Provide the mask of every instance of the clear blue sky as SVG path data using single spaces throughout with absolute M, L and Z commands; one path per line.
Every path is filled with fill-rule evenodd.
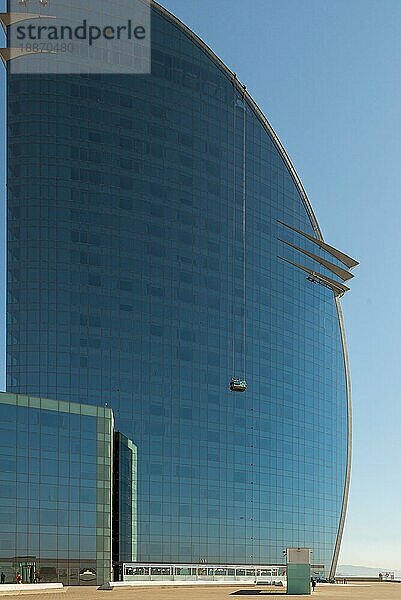
M 326 240 L 361 261 L 350 291 L 343 300 L 352 375 L 354 420 L 353 465 L 350 500 L 340 564 L 356 564 L 401 569 L 401 512 L 398 507 L 401 496 L 401 254 L 401 204 L 399 198 L 401 185 L 401 0 L 192 0 L 162 0 L 163 4 L 202 37 L 247 86 L 279 135 L 302 180 L 316 213 Z

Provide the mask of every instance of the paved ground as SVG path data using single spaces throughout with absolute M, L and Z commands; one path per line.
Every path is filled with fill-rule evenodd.
M 238 599 L 251 600 L 261 597 L 269 598 L 269 600 L 283 600 L 283 595 L 266 587 L 247 587 L 243 586 L 229 587 L 216 587 L 157 588 L 156 589 L 132 588 L 121 590 L 101 591 L 91 587 L 70 587 L 63 590 L 37 593 L 31 592 L 4 594 L 0 593 L 0 598 L 3 597 L 9 600 L 26 596 L 31 600 L 234 600 Z M 350 584 L 345 586 L 335 585 L 317 587 L 313 595 L 316 600 L 399 600 L 401 596 L 401 584 L 393 583 L 375 583 L 371 584 L 357 585 Z M 305 596 L 291 596 L 295 600 L 305 600 Z

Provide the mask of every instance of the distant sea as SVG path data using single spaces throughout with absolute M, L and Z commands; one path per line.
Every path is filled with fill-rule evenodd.
M 401 570 L 397 569 L 374 567 L 370 567 L 351 565 L 338 565 L 336 572 L 336 576 L 353 577 L 378 577 L 379 573 L 393 572 L 396 579 L 401 578 Z

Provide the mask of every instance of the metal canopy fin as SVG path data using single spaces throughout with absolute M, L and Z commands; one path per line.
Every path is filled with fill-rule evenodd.
M 9 61 L 29 53 L 20 48 L 0 48 L 0 57 L 5 66 Z
M 0 23 L 3 27 L 5 29 L 11 25 L 25 20 L 42 19 L 55 19 L 55 16 L 33 13 L 6 12 L 4 13 L 0 13 Z
M 0 48 L 0 59 L 6 67 L 9 61 L 20 58 L 26 56 L 33 56 L 45 54 L 55 54 L 58 52 L 45 50 L 35 53 L 37 52 L 28 51 L 21 48 Z
M 341 296 L 351 289 L 343 284 L 333 280 L 320 273 L 280 256 L 277 257 L 282 260 L 302 270 L 307 273 L 313 278 L 324 285 L 332 290 L 337 296 Z
M 348 267 L 350 269 L 360 264 L 359 262 L 337 249 L 307 233 L 302 231 L 279 220 L 276 220 L 281 224 L 306 238 L 320 247 L 326 251 Z
M 344 281 L 348 281 L 354 277 L 354 275 L 348 271 L 324 259 L 319 256 L 300 247 L 295 245 L 288 241 L 277 238 L 281 241 L 287 245 L 297 250 L 311 258 L 320 264 L 325 267 L 339 277 Z

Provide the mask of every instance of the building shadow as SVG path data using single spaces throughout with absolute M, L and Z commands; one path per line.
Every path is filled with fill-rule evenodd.
M 257 596 L 266 595 L 270 595 L 274 596 L 279 595 L 284 595 L 286 594 L 285 590 L 281 591 L 277 590 L 265 590 L 249 589 L 245 589 L 243 590 L 239 590 L 235 592 L 233 592 L 229 595 L 237 595 L 248 596 L 252 595 L 254 596 L 259 595 Z

